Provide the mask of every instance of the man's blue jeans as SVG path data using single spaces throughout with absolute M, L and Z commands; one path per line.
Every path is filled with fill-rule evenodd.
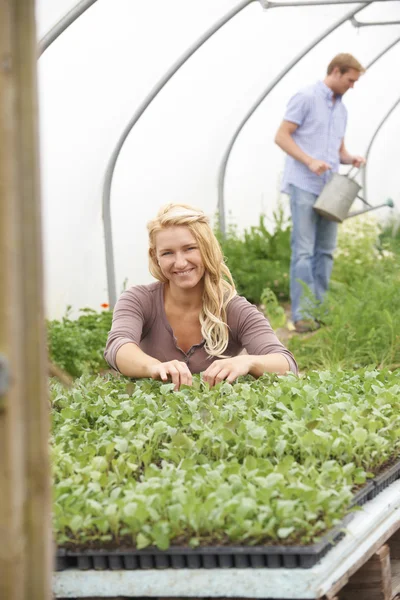
M 328 287 L 333 265 L 333 253 L 336 247 L 337 223 L 323 218 L 313 210 L 313 206 L 318 196 L 291 185 L 290 190 L 290 200 L 292 219 L 290 286 L 292 313 L 293 322 L 308 318 L 307 309 L 302 302 L 303 288 L 298 279 L 305 283 L 318 301 L 322 300 Z

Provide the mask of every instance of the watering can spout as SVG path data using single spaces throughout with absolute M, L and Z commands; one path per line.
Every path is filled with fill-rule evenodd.
M 346 219 L 352 217 L 380 208 L 384 206 L 389 206 L 393 208 L 394 204 L 392 200 L 388 199 L 385 203 L 375 206 L 371 205 L 359 195 L 361 187 L 355 180 L 348 175 L 344 175 L 337 173 L 333 173 L 330 179 L 324 186 L 313 207 L 316 212 L 324 218 L 338 222 L 342 222 Z M 357 197 L 366 204 L 366 208 L 350 213 L 349 210 L 353 202 Z
M 394 204 L 393 200 L 389 198 L 387 201 L 381 204 L 374 206 L 368 205 L 368 207 L 348 214 L 345 218 L 346 219 L 360 215 L 379 208 L 387 206 L 393 209 L 394 205 Z

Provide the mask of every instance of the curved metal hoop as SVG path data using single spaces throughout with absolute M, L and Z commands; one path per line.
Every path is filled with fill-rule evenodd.
M 82 0 L 57 22 L 40 41 L 38 47 L 38 56 L 40 57 L 59 36 L 77 19 L 98 0 Z
M 386 114 L 379 124 L 372 137 L 368 146 L 365 157 L 367 161 L 365 168 L 362 171 L 362 178 L 364 194 L 364 199 L 367 200 L 367 192 L 366 194 L 367 186 L 366 178 L 367 176 L 367 171 L 368 159 L 371 149 L 376 138 L 381 129 L 390 116 L 396 108 L 400 103 L 400 97 L 391 108 Z
M 367 70 L 369 69 L 382 57 L 390 50 L 396 45 L 400 42 L 400 37 L 399 37 L 382 51 L 368 64 L 366 68 Z
M 103 216 L 105 240 L 107 276 L 110 306 L 114 307 L 116 299 L 115 274 L 111 225 L 110 204 L 111 183 L 117 159 L 124 143 L 132 128 L 154 98 L 167 82 L 195 51 L 209 39 L 216 31 L 248 5 L 255 0 L 244 0 L 219 21 L 192 46 L 185 53 L 168 71 L 143 102 L 124 130 L 110 158 L 104 181 L 103 194 Z M 270 85 L 248 114 L 235 133 L 230 145 L 224 156 L 222 180 L 220 169 L 218 206 L 220 213 L 220 224 L 223 235 L 225 232 L 224 195 L 224 182 L 227 162 L 235 141 L 244 125 L 262 101 L 291 68 L 316 45 L 343 23 L 349 19 L 361 26 L 365 25 L 355 20 L 354 15 L 374 0 L 369 0 L 360 5 L 329 28 L 310 45 L 297 57 L 290 62 L 285 69 Z M 98 0 L 82 0 L 63 17 L 62 17 L 40 41 L 38 48 L 39 58 L 61 34 L 94 4 Z M 351 4 L 352 0 L 302 0 L 290 3 L 272 2 L 265 0 L 259 0 L 264 9 L 294 5 L 299 6 L 307 6 L 329 4 Z M 380 129 L 400 101 L 400 98 L 383 120 L 374 135 L 367 150 L 368 155 L 374 140 Z M 382 52 L 369 64 L 368 68 L 400 40 L 398 39 Z M 365 196 L 366 194 L 366 168 L 363 172 Z M 385 23 L 376 23 L 377 25 L 396 24 L 394 21 Z
M 294 66 L 316 46 L 330 34 L 360 11 L 372 1 L 365 2 L 353 9 L 338 20 L 310 43 L 293 59 L 287 65 L 273 80 L 253 105 L 236 129 L 223 156 L 219 170 L 218 189 L 218 204 L 219 220 L 221 233 L 224 237 L 226 232 L 225 212 L 224 193 L 227 164 L 231 153 L 237 138 L 245 125 L 250 118 L 263 101 L 276 86 Z
M 351 23 L 355 28 L 374 26 L 380 26 L 395 25 L 399 25 L 400 21 L 391 21 L 371 22 L 361 22 L 356 19 L 354 17 L 351 19 Z
M 159 81 L 137 109 L 129 122 L 124 129 L 110 157 L 106 171 L 103 186 L 103 216 L 106 262 L 109 304 L 114 308 L 116 301 L 116 284 L 112 229 L 110 203 L 112 181 L 117 161 L 122 148 L 129 134 L 142 115 L 153 100 L 171 78 L 190 57 L 215 33 L 224 25 L 241 11 L 255 0 L 242 0 L 239 4 L 220 19 L 207 31 L 190 47 L 186 51 L 170 68 Z
M 381 58 L 390 50 L 400 42 L 400 37 L 399 37 L 376 56 L 366 67 L 367 71 Z M 362 170 L 362 177 L 363 197 L 364 201 L 368 204 L 367 190 L 366 178 L 366 174 L 368 167 L 368 159 L 365 166 Z M 368 147 L 366 157 L 367 160 L 370 148 L 377 133 L 375 133 Z M 353 167 L 348 171 L 347 176 L 350 173 Z
M 241 3 L 223 18 L 221 23 L 216 25 L 202 36 L 194 46 L 187 51 L 164 76 L 137 110 L 122 133 L 116 146 L 110 158 L 106 172 L 103 188 L 103 215 L 106 261 L 109 302 L 110 306 L 114 307 L 116 300 L 116 285 L 114 256 L 110 207 L 111 203 L 111 191 L 112 181 L 117 160 L 123 146 L 130 132 L 148 106 L 162 88 L 172 76 L 194 52 L 198 48 L 218 29 L 254 0 Z M 352 0 L 295 0 L 291 2 L 271 2 L 267 0 L 259 0 L 264 9 L 294 6 L 312 6 L 334 4 L 353 4 Z M 374 0 L 368 0 L 362 4 L 359 8 L 353 9 L 345 19 L 350 18 L 365 6 L 369 4 Z M 220 212 L 220 226 L 225 228 L 224 212 Z M 337 26 L 326 31 L 324 37 L 338 26 Z M 375 0 L 379 2 L 384 0 Z

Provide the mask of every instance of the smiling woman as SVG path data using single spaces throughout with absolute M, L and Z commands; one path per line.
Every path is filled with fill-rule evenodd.
M 161 209 L 156 218 L 148 224 L 149 238 L 149 270 L 158 282 L 144 286 L 134 286 L 122 294 L 115 307 L 112 328 L 108 337 L 105 356 L 110 365 L 129 377 L 148 377 L 165 381 L 171 379 L 178 390 L 181 385 L 192 385 L 192 373 L 203 372 L 203 379 L 212 386 L 224 380 L 231 382 L 239 376 L 250 374 L 257 377 L 266 372 L 284 373 L 290 370 L 297 373 L 297 365 L 291 353 L 280 343 L 266 318 L 244 298 L 237 295 L 230 271 L 224 262 L 222 251 L 205 215 L 202 211 L 185 204 L 169 204 Z

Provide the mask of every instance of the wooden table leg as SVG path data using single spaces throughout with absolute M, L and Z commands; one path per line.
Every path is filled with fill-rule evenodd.
M 400 597 L 400 529 L 388 540 L 388 544 L 390 548 L 391 561 L 392 583 L 392 590 L 393 600 Z
M 355 573 L 350 578 L 348 582 L 339 593 L 339 600 L 392 600 L 392 586 L 390 556 L 390 549 L 388 544 L 385 544 Z

